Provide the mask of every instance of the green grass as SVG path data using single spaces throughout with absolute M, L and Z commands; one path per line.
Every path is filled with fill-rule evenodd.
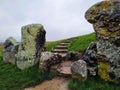
M 45 46 L 47 51 L 51 51 L 56 45 L 65 40 L 59 40 L 59 41 L 47 42 Z
M 73 80 L 69 83 L 69 89 L 72 90 L 120 90 L 120 86 L 116 84 L 108 82 L 107 82 L 103 80 L 98 77 L 89 77 L 86 81 L 82 82 L 80 82 L 80 81 L 75 79 Z
M 89 34 L 77 37 L 77 39 L 70 44 L 68 48 L 70 52 L 71 51 L 78 51 L 82 52 L 88 47 L 90 43 L 96 41 L 96 38 L 95 33 L 90 33 L 92 34 Z
M 82 52 L 88 47 L 90 43 L 96 41 L 95 33 L 90 33 L 92 34 L 89 34 L 81 36 L 76 37 L 77 39 L 72 42 L 69 46 L 69 48 L 68 46 L 69 51 L 78 51 Z M 46 43 L 46 49 L 47 51 L 51 51 L 56 45 L 63 41 L 67 40 L 68 39 L 63 39 L 65 40 L 62 40 L 51 42 Z
M 26 87 L 35 86 L 35 85 L 40 83 L 41 82 L 45 80 L 52 79 L 55 75 L 57 73 L 52 72 L 48 73 L 43 70 L 44 69 L 39 69 L 38 66 L 35 66 L 31 68 L 24 70 L 23 71 L 18 69 L 15 65 L 9 64 L 7 64 L 3 63 L 2 59 L 1 55 L 2 56 L 1 50 L 0 52 L 0 90 L 20 90 Z

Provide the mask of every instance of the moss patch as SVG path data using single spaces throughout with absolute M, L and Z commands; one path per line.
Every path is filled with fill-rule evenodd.
M 101 78 L 107 81 L 114 81 L 112 80 L 111 79 L 108 72 L 109 66 L 109 62 L 99 62 L 100 68 L 99 66 L 98 74 Z

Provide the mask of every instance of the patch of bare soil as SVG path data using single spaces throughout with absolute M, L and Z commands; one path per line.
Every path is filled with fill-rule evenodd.
M 51 80 L 46 81 L 34 87 L 24 89 L 27 90 L 69 90 L 68 87 L 68 85 L 70 81 L 70 79 L 68 78 L 57 77 Z
M 1 43 L 0 45 L 0 49 L 3 49 L 3 45 Z

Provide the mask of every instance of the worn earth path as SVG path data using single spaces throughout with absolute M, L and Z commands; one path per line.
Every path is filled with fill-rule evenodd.
M 27 90 L 69 90 L 68 87 L 68 85 L 71 80 L 70 78 L 69 78 L 55 77 L 54 79 L 46 81 L 34 87 L 24 89 Z
M 59 77 L 58 76 L 54 78 L 55 79 L 45 81 L 42 83 L 34 87 L 24 89 L 27 90 L 69 90 L 68 87 L 68 85 L 71 80 L 71 78 L 67 78 Z M 54 53 L 59 53 L 62 57 L 66 56 L 68 51 L 68 47 L 70 44 L 74 39 L 69 39 L 71 40 L 67 40 L 58 44 L 52 51 Z M 67 74 L 65 75 L 71 74 L 70 67 L 70 65 L 71 61 L 66 61 L 62 63 L 64 64 L 60 66 L 62 67 L 59 69 L 61 69 L 60 73 L 65 73 L 61 75 Z

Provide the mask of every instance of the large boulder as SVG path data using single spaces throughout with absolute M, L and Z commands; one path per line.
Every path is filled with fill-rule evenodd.
M 16 61 L 17 59 L 16 63 L 18 68 L 23 69 L 28 68 L 35 65 L 37 62 L 38 64 L 41 54 L 42 50 L 43 52 L 45 41 L 45 35 L 46 33 L 42 25 L 40 24 L 30 24 L 32 25 L 27 25 L 22 27 L 22 41 L 19 48 L 18 53 L 16 55 Z
M 77 60 L 79 61 L 76 61 L 71 64 L 72 78 L 74 78 L 78 79 L 82 81 L 85 81 L 87 78 L 87 66 L 86 62 L 82 60 Z
M 9 37 L 5 42 L 4 44 L 3 57 L 3 61 L 6 63 L 10 63 L 15 64 L 15 55 L 18 51 L 19 43 L 17 43 L 15 39 L 13 37 Z
M 92 23 L 97 37 L 97 46 L 96 44 L 97 50 L 97 57 L 100 65 L 99 70 L 99 71 L 106 74 L 101 74 L 100 72 L 100 76 L 104 79 L 108 80 L 112 80 L 111 79 L 117 83 L 120 83 L 120 52 L 120 19 L 120 1 L 118 0 L 111 0 L 109 1 L 103 1 L 94 5 L 90 8 L 88 10 L 85 15 L 86 19 L 91 23 Z M 103 72 L 102 71 L 103 67 L 105 69 L 107 69 Z M 104 63 L 108 62 L 107 63 L 107 64 Z M 105 66 L 106 65 L 108 66 Z

